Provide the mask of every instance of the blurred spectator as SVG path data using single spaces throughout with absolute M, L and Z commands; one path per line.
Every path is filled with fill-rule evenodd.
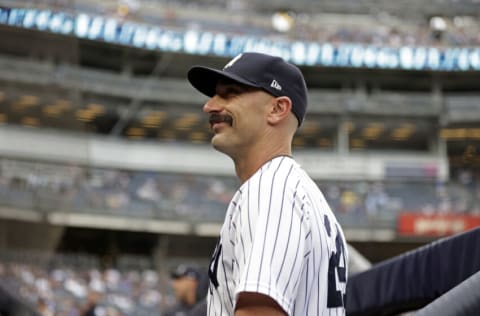
M 201 294 L 202 284 L 202 274 L 200 270 L 194 266 L 180 265 L 171 273 L 172 285 L 177 303 L 177 304 L 165 312 L 165 316 L 176 316 L 189 315 L 197 303 L 203 299 L 206 295 L 206 292 Z
M 369 189 L 365 201 L 365 206 L 366 212 L 369 218 L 373 218 L 379 214 L 383 210 L 388 210 L 390 202 L 388 194 L 385 191 L 384 186 L 380 183 L 374 183 Z
M 360 201 L 360 199 L 356 191 L 350 189 L 346 189 L 341 193 L 340 200 L 340 207 L 338 211 L 345 213 L 355 213 L 358 209 Z

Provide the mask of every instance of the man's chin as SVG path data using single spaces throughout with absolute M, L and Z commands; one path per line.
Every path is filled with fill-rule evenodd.
M 228 142 L 222 136 L 218 134 L 217 134 L 213 136 L 211 140 L 211 143 L 214 149 L 223 153 L 228 154 L 228 145 L 227 147 Z
M 223 145 L 222 147 L 223 143 L 216 134 L 214 135 L 211 140 L 211 144 L 213 147 L 215 149 L 219 151 L 224 152 L 222 151 Z

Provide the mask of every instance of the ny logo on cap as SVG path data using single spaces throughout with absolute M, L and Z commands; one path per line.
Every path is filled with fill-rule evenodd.
M 281 85 L 275 80 L 273 80 L 270 85 L 273 88 L 277 90 L 281 91 L 282 89 Z
M 241 58 L 243 54 L 240 54 L 238 55 L 226 64 L 223 69 L 224 70 L 230 67 L 237 61 Z

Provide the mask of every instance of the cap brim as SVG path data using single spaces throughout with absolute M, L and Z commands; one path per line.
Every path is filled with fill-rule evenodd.
M 221 79 L 227 79 L 232 80 L 238 83 L 253 87 L 259 88 L 261 87 L 234 74 L 228 72 L 210 68 L 201 66 L 194 66 L 187 72 L 187 77 L 190 83 L 199 91 L 207 96 L 212 97 L 216 94 L 216 88 L 217 82 Z

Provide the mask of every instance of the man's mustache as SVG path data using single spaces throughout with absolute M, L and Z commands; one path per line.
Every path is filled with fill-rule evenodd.
M 212 124 L 225 122 L 229 124 L 230 125 L 232 125 L 233 121 L 233 119 L 231 116 L 227 115 L 220 114 L 216 113 L 214 113 L 210 115 L 209 119 L 209 123 Z

